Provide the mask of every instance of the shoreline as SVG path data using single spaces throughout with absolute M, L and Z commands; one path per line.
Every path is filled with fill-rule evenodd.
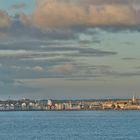
M 98 109 L 94 110 L 96 109 L 92 110 L 88 109 L 89 110 L 78 110 L 74 109 L 76 110 L 0 110 L 0 112 L 69 112 L 76 111 L 74 112 L 85 111 L 94 111 L 92 112 L 97 111 L 140 111 L 140 109 Z

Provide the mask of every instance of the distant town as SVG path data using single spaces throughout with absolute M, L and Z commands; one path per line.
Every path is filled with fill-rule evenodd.
M 0 111 L 71 111 L 90 110 L 140 110 L 140 100 L 135 98 L 137 97 L 135 95 L 130 99 L 111 99 L 93 100 L 54 100 L 50 99 L 46 100 L 34 100 L 26 99 L 16 100 L 12 100 L 0 101 Z

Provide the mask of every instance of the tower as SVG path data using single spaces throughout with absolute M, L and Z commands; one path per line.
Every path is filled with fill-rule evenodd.
M 48 106 L 52 106 L 53 105 L 53 101 L 50 99 L 48 99 Z
M 136 97 L 137 96 L 133 95 L 131 101 L 132 99 L 132 103 L 135 104 L 136 102 Z

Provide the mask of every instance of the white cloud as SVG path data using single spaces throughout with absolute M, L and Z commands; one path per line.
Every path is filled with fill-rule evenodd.
M 0 50 L 0 58 L 10 58 L 23 57 L 31 56 L 32 52 L 31 51 L 21 50 Z
M 33 71 L 40 72 L 44 71 L 44 68 L 40 66 L 36 66 L 32 68 Z

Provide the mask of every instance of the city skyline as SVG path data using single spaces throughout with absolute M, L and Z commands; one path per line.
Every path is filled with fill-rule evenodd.
M 104 98 L 108 97 L 113 98 L 130 98 L 134 91 L 139 98 L 140 94 L 140 88 L 139 84 L 140 78 L 140 46 L 139 48 L 140 40 L 140 0 L 85 0 L 59 0 L 14 0 L 10 1 L 6 0 L 1 0 L 0 3 L 0 90 L 0 96 L 2 99 L 6 99 L 10 96 L 12 98 L 18 98 L 45 99 L 49 98 L 56 99 L 77 99 Z

